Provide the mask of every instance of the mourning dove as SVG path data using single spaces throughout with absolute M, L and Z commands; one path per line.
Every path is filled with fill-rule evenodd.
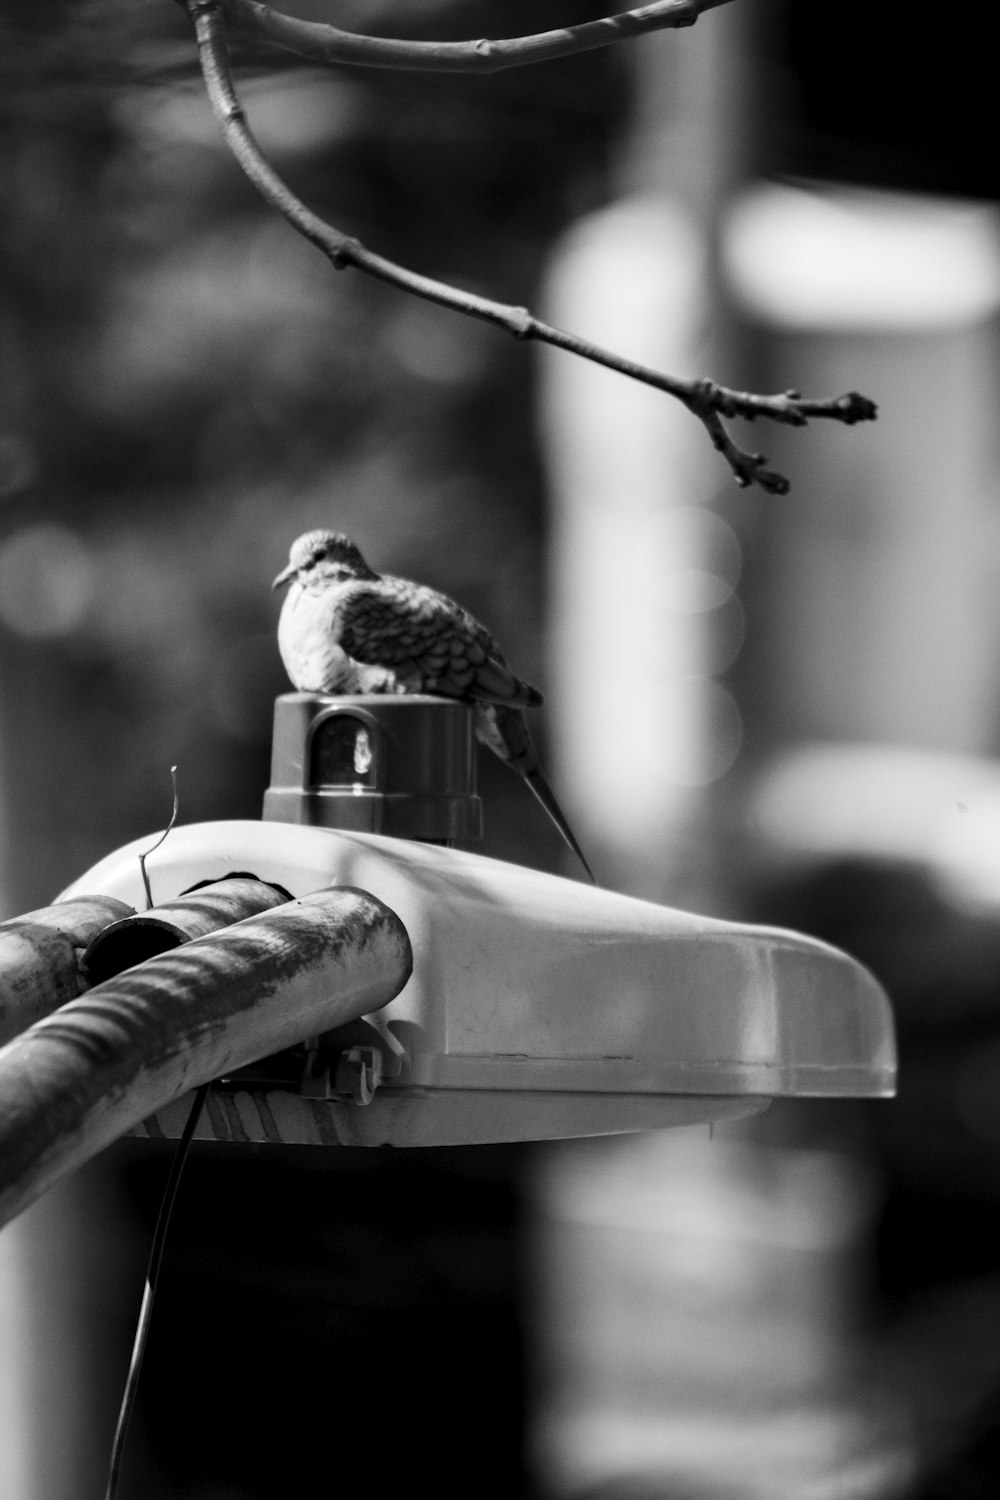
M 287 566 L 275 578 L 273 588 L 290 585 L 278 625 L 279 650 L 289 678 L 298 691 L 334 694 L 357 693 L 433 694 L 468 702 L 476 707 L 476 736 L 524 779 L 592 881 L 593 874 L 545 776 L 527 726 L 524 709 L 542 704 L 542 693 L 512 672 L 492 635 L 463 607 L 436 589 L 399 577 L 379 574 L 368 565 L 357 546 L 343 534 L 321 529 L 307 532 L 293 541 Z

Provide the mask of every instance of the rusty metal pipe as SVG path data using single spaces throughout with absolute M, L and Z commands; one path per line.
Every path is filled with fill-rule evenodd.
M 0 1046 L 65 1003 L 77 997 L 86 986 L 80 963 L 81 953 L 102 929 L 132 914 L 133 908 L 123 901 L 104 895 L 78 897 L 27 913 L 0 924 Z
M 412 970 L 412 954 L 406 929 L 393 911 L 368 892 L 342 887 L 316 892 L 145 961 L 61 1007 L 0 1049 L 0 1225 L 7 1222 L 49 1187 L 165 1104 L 194 1087 L 325 1030 L 380 1009 L 400 991 Z

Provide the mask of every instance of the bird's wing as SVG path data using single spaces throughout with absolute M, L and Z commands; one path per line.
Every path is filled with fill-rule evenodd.
M 527 705 L 540 704 L 542 694 L 512 673 L 490 633 L 459 605 L 434 589 L 402 579 L 384 577 L 376 582 L 360 581 L 344 591 L 338 606 L 340 643 L 353 659 L 396 669 L 420 686 L 417 690 L 457 698 Z

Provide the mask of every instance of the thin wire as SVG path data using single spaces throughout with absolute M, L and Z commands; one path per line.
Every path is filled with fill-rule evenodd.
M 131 1357 L 112 1446 L 105 1500 L 115 1500 L 128 1427 L 137 1394 L 139 1380 L 151 1319 L 154 1298 L 168 1230 L 183 1166 L 208 1093 L 209 1085 L 204 1083 L 197 1090 L 183 1131 L 176 1148 L 154 1231 L 142 1300 Z
M 174 827 L 179 812 L 179 798 L 177 776 L 177 765 L 169 767 L 173 792 L 173 803 L 171 816 L 167 826 L 163 833 L 156 843 L 143 853 L 138 854 L 139 864 L 145 893 L 147 910 L 152 908 L 153 902 L 150 884 L 146 869 L 145 860 L 162 845 Z

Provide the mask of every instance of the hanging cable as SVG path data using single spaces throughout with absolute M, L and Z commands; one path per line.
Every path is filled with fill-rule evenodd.
M 159 1211 L 152 1241 L 142 1301 L 128 1370 L 112 1446 L 105 1500 L 115 1500 L 128 1427 L 137 1394 L 139 1380 L 151 1319 L 153 1304 L 171 1216 L 184 1163 L 204 1105 L 209 1085 L 204 1083 L 197 1090 L 183 1131 L 175 1151 Z

